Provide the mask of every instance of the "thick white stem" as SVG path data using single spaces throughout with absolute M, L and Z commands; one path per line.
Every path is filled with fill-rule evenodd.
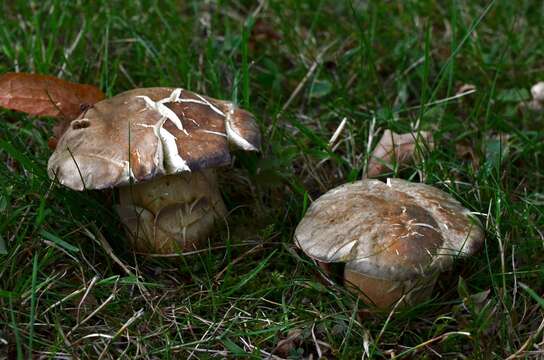
M 213 169 L 196 172 L 165 176 L 152 181 L 126 186 L 119 189 L 120 204 L 116 208 L 129 233 L 132 246 L 139 252 L 148 253 L 174 253 L 193 250 L 199 247 L 213 231 L 215 222 L 223 218 L 227 212 L 220 194 Z

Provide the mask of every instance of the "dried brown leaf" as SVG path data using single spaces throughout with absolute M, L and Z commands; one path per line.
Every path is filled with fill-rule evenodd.
M 393 169 L 393 163 L 405 164 L 413 160 L 416 153 L 416 149 L 420 148 L 424 148 L 426 144 L 429 148 L 433 148 L 432 137 L 432 133 L 424 131 L 412 133 L 398 134 L 386 129 L 383 135 L 371 155 L 369 161 L 367 175 L 369 177 L 376 177 L 381 175 L 389 169 Z
M 82 111 L 86 107 L 104 99 L 104 95 L 97 87 L 90 85 L 73 83 L 52 76 L 26 73 L 6 73 L 0 76 L 0 106 L 8 109 L 20 111 L 29 114 L 37 116 L 49 116 L 62 118 L 70 120 L 76 118 Z
M 273 352 L 274 353 L 284 358 L 289 357 L 291 351 L 297 348 L 301 344 L 303 331 L 298 328 L 294 328 L 288 331 L 287 337 L 279 341 L 276 347 Z
M 272 43 L 281 40 L 282 36 L 278 33 L 273 25 L 268 23 L 261 19 L 258 19 L 253 26 L 249 40 L 249 47 L 252 51 L 259 47 L 259 45 Z
M 480 167 L 480 158 L 471 143 L 467 142 L 460 142 L 455 145 L 456 149 L 456 153 L 459 158 L 469 161 L 472 165 L 473 169 L 476 170 Z

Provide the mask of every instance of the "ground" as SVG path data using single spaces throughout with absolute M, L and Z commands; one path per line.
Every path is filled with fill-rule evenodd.
M 2 2 L 0 14 L 0 71 L 26 71 L 54 75 L 72 81 L 97 85 L 109 96 L 135 87 L 158 86 L 181 87 L 217 98 L 232 100 L 255 114 L 264 138 L 260 155 L 237 153 L 232 167 L 221 170 L 222 192 L 231 215 L 209 240 L 210 249 L 194 254 L 158 258 L 135 254 L 125 244 L 125 235 L 112 208 L 116 195 L 112 192 L 74 192 L 49 181 L 46 170 L 53 119 L 38 119 L 10 111 L 0 111 L 0 281 L 0 357 L 25 358 L 31 354 L 38 358 L 304 358 L 474 358 L 478 359 L 533 358 L 543 357 L 544 157 L 544 114 L 527 110 L 520 103 L 530 100 L 530 86 L 544 79 L 544 7 L 541 1 L 279 1 L 165 1 L 97 2 L 51 0 L 39 2 Z M 432 132 L 434 147 L 415 163 L 399 166 L 379 178 L 394 176 L 434 185 L 450 193 L 478 215 L 485 227 L 486 240 L 482 251 L 440 276 L 431 300 L 410 308 L 377 313 L 338 284 L 330 286 L 321 280 L 317 266 L 293 246 L 292 235 L 308 204 L 333 186 L 362 177 L 372 148 L 386 128 L 402 134 L 417 129 Z M 347 124 L 332 147 L 327 143 L 345 117 Z

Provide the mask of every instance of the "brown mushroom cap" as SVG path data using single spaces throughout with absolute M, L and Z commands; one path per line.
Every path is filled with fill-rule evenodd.
M 75 190 L 108 188 L 128 184 L 131 178 L 137 183 L 159 176 L 187 171 L 194 171 L 226 165 L 230 162 L 229 141 L 245 150 L 257 150 L 260 146 L 260 135 L 252 115 L 229 102 L 217 100 L 177 88 L 145 88 L 131 90 L 97 103 L 73 121 L 60 139 L 56 149 L 48 163 L 49 177 L 58 178 L 60 183 Z
M 309 256 L 322 262 L 345 262 L 347 270 L 382 279 L 399 280 L 407 280 L 419 275 L 425 275 L 450 266 L 454 257 L 470 255 L 480 247 L 483 240 L 483 233 L 480 222 L 457 201 L 446 193 L 429 185 L 414 183 L 399 179 L 388 179 L 387 184 L 377 180 L 364 180 L 342 185 L 328 192 L 315 201 L 310 207 L 295 231 L 295 240 L 299 247 Z

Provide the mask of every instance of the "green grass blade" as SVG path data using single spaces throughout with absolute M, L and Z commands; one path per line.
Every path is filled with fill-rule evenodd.
M 8 297 L 11 319 L 12 326 L 15 337 L 16 346 L 17 354 L 17 358 L 18 360 L 22 360 L 24 357 L 23 353 L 22 346 L 21 338 L 17 321 L 16 322 L 15 312 L 13 309 L 13 304 L 12 297 Z
M 35 331 L 34 324 L 35 326 L 36 305 L 36 301 L 37 297 L 36 288 L 38 268 L 38 255 L 34 255 L 33 260 L 32 274 L 31 289 L 31 305 L 30 309 L 29 330 L 29 353 L 30 357 L 33 352 L 34 339 Z
M 44 230 L 43 229 L 40 233 L 44 238 L 53 242 L 66 250 L 70 251 L 71 252 L 78 252 L 79 248 L 76 247 L 63 240 L 59 237 L 51 233 Z
M 263 260 L 249 273 L 245 276 L 235 285 L 227 291 L 222 294 L 226 297 L 231 295 L 239 290 L 262 271 L 268 264 L 270 260 L 278 250 L 274 250 L 268 257 Z
M 544 298 L 543 298 L 536 293 L 535 291 L 525 284 L 523 283 L 519 283 L 520 287 L 524 290 L 543 308 L 544 308 Z

